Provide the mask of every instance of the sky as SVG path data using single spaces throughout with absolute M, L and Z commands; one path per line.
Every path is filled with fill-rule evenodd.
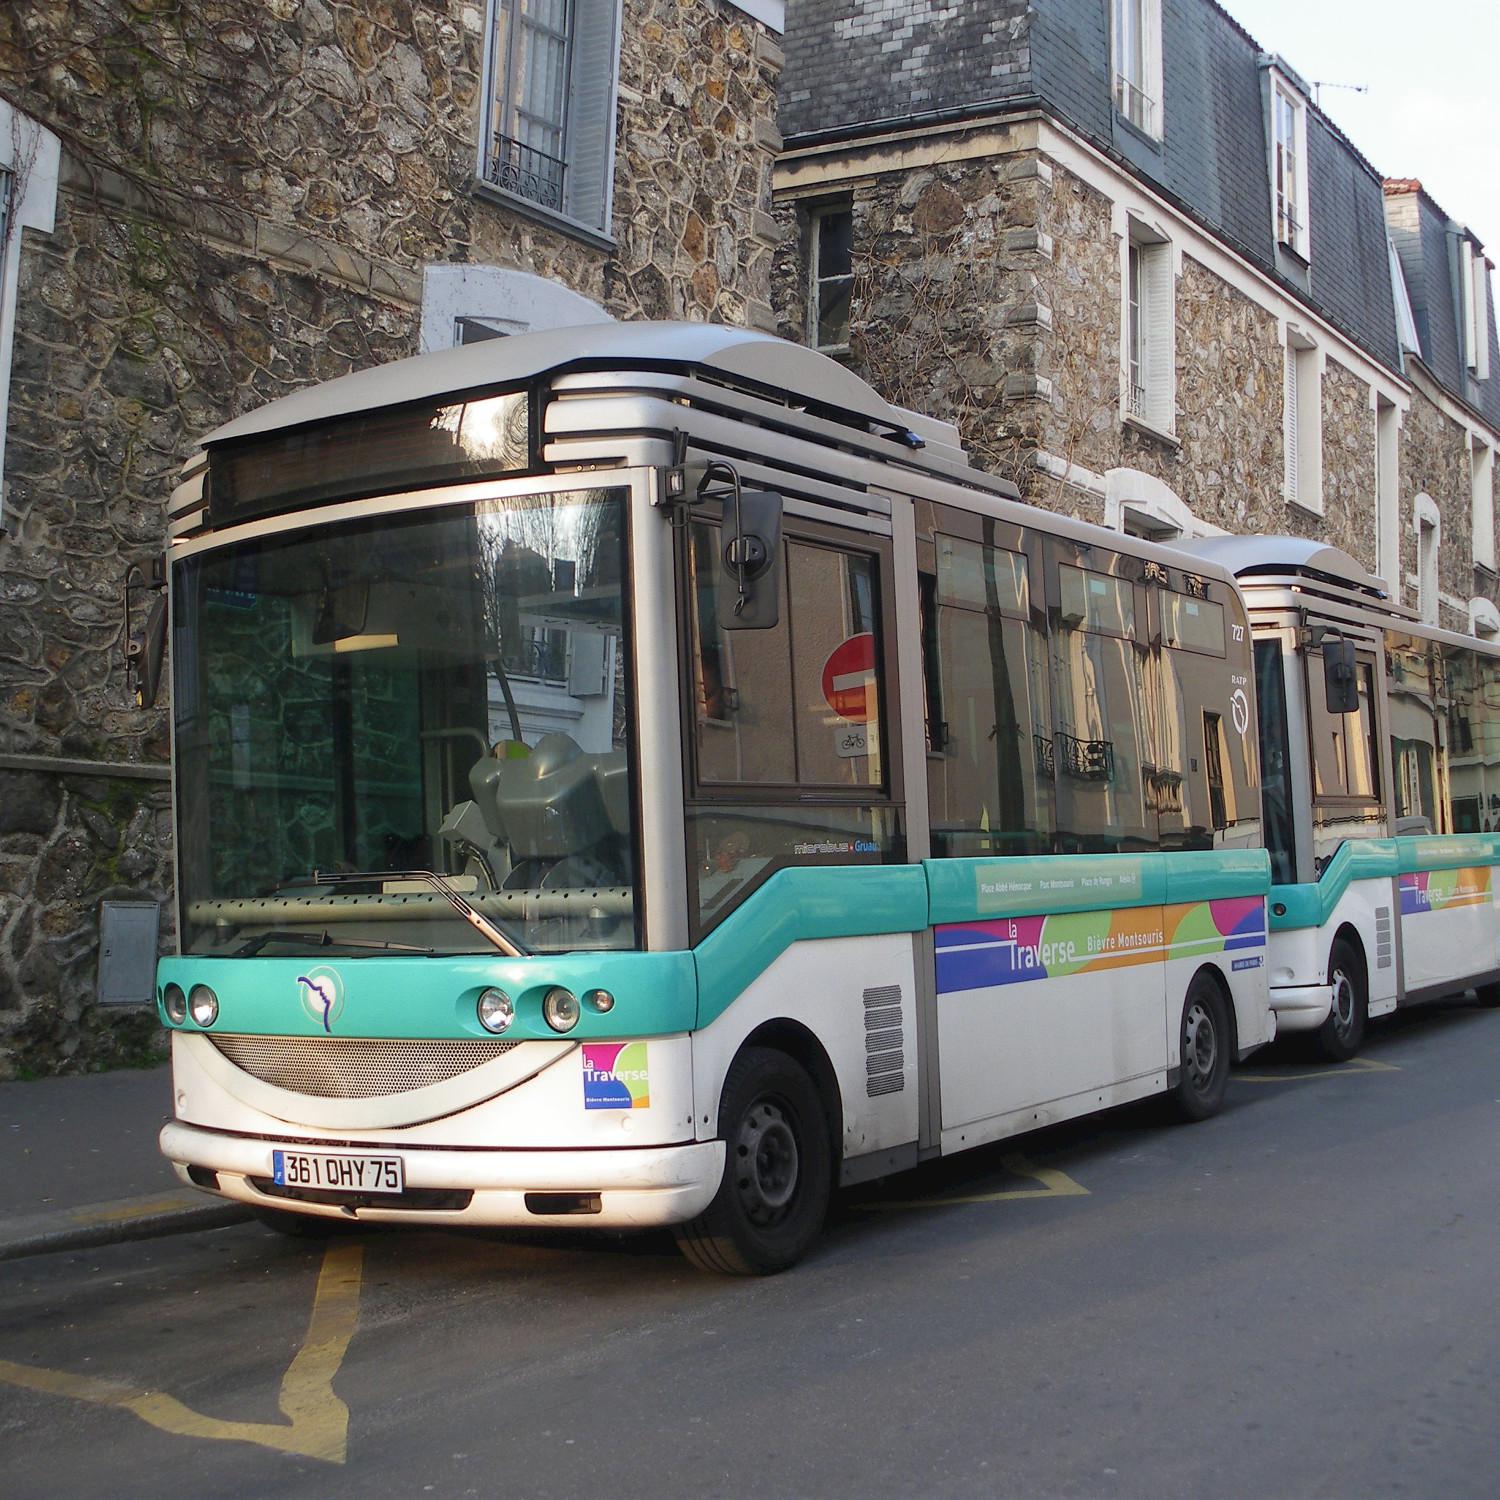
M 1327 0 L 1218 0 L 1266 51 L 1277 53 L 1310 84 L 1321 80 L 1317 103 L 1383 177 L 1416 178 L 1451 218 L 1468 226 L 1485 245 L 1490 259 L 1500 263 L 1500 4 L 1495 0 Z M 1364 85 L 1366 93 L 1335 85 Z

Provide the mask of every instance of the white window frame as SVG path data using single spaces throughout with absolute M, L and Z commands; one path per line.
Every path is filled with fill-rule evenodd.
M 852 324 L 853 264 L 853 237 L 852 206 L 846 201 L 814 204 L 808 211 L 808 268 L 806 294 L 808 345 L 822 353 L 839 354 L 849 352 L 848 325 L 842 342 L 824 343 L 820 341 L 820 323 L 821 294 L 825 285 L 840 283 L 847 285 L 850 293 L 849 323 Z M 849 270 L 825 275 L 821 263 L 821 226 L 827 220 L 841 217 L 850 220 L 850 236 L 851 250 Z
M 1270 177 L 1274 235 L 1277 242 L 1289 249 L 1304 261 L 1310 260 L 1308 168 L 1306 120 L 1307 102 L 1305 95 L 1281 72 L 1272 67 L 1269 74 L 1271 125 Z M 1285 180 L 1290 168 L 1290 184 Z
M 1323 354 L 1316 344 L 1299 330 L 1288 326 L 1285 342 L 1285 378 L 1282 385 L 1281 421 L 1286 467 L 1282 490 L 1287 503 L 1318 517 L 1323 514 Z
M 1489 379 L 1489 264 L 1482 251 L 1467 237 L 1461 241 L 1461 299 L 1462 329 L 1465 364 L 1477 380 Z
M 1399 505 L 1399 462 L 1401 413 L 1395 403 L 1375 391 L 1373 395 L 1376 432 L 1375 470 L 1376 474 L 1377 530 L 1377 556 L 1379 577 L 1385 582 L 1394 602 L 1400 604 L 1402 591 L 1401 580 Z
M 486 0 L 484 71 L 485 90 L 476 163 L 477 183 L 524 213 L 607 242 L 611 219 L 622 0 L 566 0 L 567 22 L 557 36 L 567 35 L 563 101 L 547 101 L 546 108 L 561 129 L 561 155 L 547 158 L 561 164 L 556 174 L 533 142 L 523 142 L 515 119 L 524 85 L 518 78 L 526 60 L 521 33 L 510 29 L 520 9 L 520 0 Z
M 1169 437 L 1175 437 L 1176 397 L 1175 341 L 1176 330 L 1174 246 L 1158 229 L 1128 215 L 1122 262 L 1121 347 L 1121 416 Z
M 1163 80 L 1161 0 L 1111 0 L 1111 49 L 1112 95 L 1117 113 L 1139 131 L 1156 140 L 1163 137 Z
M 1473 563 L 1494 573 L 1496 567 L 1494 477 L 1494 450 L 1477 435 L 1470 433 L 1471 484 L 1471 531 Z
M 61 156 L 59 138 L 0 98 L 0 168 L 10 180 L 5 227 L 0 234 L 0 477 L 4 474 L 5 449 L 23 230 L 50 235 L 54 227 Z M 6 529 L 5 492 L 0 486 L 0 533 Z

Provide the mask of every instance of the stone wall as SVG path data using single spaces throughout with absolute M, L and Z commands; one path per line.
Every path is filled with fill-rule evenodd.
M 177 469 L 206 430 L 301 385 L 416 352 L 424 265 L 469 261 L 522 269 L 563 283 L 622 318 L 671 316 L 767 324 L 774 225 L 769 217 L 775 83 L 782 57 L 771 35 L 723 0 L 624 0 L 614 194 L 614 244 L 546 223 L 475 183 L 485 7 L 470 0 L 139 0 L 18 0 L 0 9 L 0 92 L 62 139 L 64 166 L 55 233 L 23 238 L 6 454 L 6 500 L 0 566 L 0 1078 L 16 1067 L 89 1066 L 136 1048 L 134 1021 L 93 1011 L 97 902 L 124 891 L 170 903 L 170 832 L 164 783 L 64 777 L 38 770 L 39 758 L 163 765 L 167 756 L 166 709 L 136 710 L 122 673 L 124 571 L 162 553 L 165 503 Z

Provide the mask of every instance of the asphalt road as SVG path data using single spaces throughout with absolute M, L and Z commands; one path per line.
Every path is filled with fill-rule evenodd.
M 693 1272 L 664 1239 L 546 1240 L 417 1232 L 364 1233 L 324 1245 L 284 1241 L 252 1225 L 0 1266 L 0 1487 L 6 1496 L 569 1496 L 810 1496 L 1493 1497 L 1499 1489 L 1500 1014 L 1457 1005 L 1376 1028 L 1361 1061 L 1333 1071 L 1274 1057 L 1251 1061 L 1234 1077 L 1225 1114 L 1198 1126 L 1172 1126 L 1140 1107 L 969 1155 L 844 1197 L 815 1256 L 789 1275 L 748 1283 Z

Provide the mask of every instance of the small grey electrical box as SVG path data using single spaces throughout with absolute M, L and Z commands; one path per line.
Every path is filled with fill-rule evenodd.
M 150 1004 L 154 1002 L 160 908 L 156 902 L 104 901 L 101 905 L 97 1001 L 102 1005 L 127 1005 Z

